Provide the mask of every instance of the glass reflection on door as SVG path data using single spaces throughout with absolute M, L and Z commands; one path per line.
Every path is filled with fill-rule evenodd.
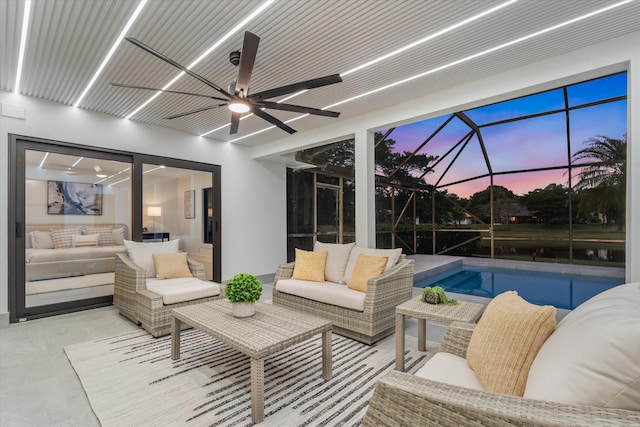
M 149 242 L 179 239 L 179 247 L 181 251 L 186 252 L 191 259 L 203 263 L 205 268 L 205 278 L 212 281 L 214 277 L 213 258 L 214 244 L 213 240 L 207 242 L 205 238 L 205 230 L 209 219 L 213 225 L 216 218 L 203 215 L 210 210 L 203 209 L 204 189 L 211 189 L 213 184 L 213 176 L 211 172 L 149 164 L 143 164 L 143 202 L 142 211 L 143 241 Z M 211 215 L 215 211 L 212 206 Z
M 131 238 L 131 163 L 42 151 L 25 150 L 25 307 L 34 307 L 113 295 L 115 253 L 124 252 L 123 240 Z

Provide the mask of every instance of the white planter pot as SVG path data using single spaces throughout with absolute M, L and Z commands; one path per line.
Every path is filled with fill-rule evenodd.
M 245 303 L 239 302 L 241 303 L 232 303 L 232 313 L 234 317 L 241 318 L 253 316 L 255 313 L 255 303 Z

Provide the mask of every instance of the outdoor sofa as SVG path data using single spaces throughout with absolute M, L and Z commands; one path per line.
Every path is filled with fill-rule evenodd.
M 475 328 L 479 328 L 483 318 L 478 324 L 454 323 L 448 327 L 440 351 L 413 375 L 405 372 L 391 371 L 378 382 L 363 421 L 363 426 L 392 426 L 435 425 L 458 426 L 472 425 L 495 426 L 623 426 L 640 425 L 640 282 L 619 286 L 595 296 L 571 312 L 560 322 L 533 357 L 533 361 L 526 375 L 524 390 L 521 396 L 483 390 L 483 383 L 475 378 L 467 365 L 468 351 Z M 455 361 L 454 366 L 446 366 L 450 360 Z
M 292 262 L 278 267 L 275 276 L 273 292 L 273 304 L 308 313 L 331 320 L 334 332 L 367 344 L 371 344 L 393 333 L 395 329 L 395 307 L 411 298 L 414 273 L 414 260 L 408 259 L 401 253 L 401 249 L 374 249 L 357 247 L 353 244 L 331 244 L 316 242 L 314 251 L 327 251 L 324 280 L 314 281 L 292 279 L 296 262 Z M 388 261 L 382 275 L 369 279 L 366 286 L 366 292 L 350 289 L 347 284 L 360 254 L 388 257 Z

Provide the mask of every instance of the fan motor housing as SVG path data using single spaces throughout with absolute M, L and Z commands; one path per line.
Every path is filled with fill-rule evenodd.
M 238 66 L 240 61 L 241 53 L 240 51 L 232 51 L 229 55 L 229 60 L 234 66 Z

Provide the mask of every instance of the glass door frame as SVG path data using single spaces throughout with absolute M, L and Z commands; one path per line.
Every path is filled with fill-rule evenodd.
M 142 167 L 143 163 L 162 164 L 172 167 L 210 172 L 212 176 L 214 222 L 213 227 L 213 281 L 221 282 L 221 166 L 184 160 L 102 148 L 21 135 L 9 134 L 8 225 L 8 305 L 11 323 L 105 306 L 112 305 L 112 296 L 99 297 L 25 308 L 25 191 L 26 187 L 25 158 L 27 150 L 46 151 L 69 155 L 103 158 L 132 164 L 131 185 L 132 202 L 131 239 L 142 242 L 143 201 L 142 196 L 143 172 Z

